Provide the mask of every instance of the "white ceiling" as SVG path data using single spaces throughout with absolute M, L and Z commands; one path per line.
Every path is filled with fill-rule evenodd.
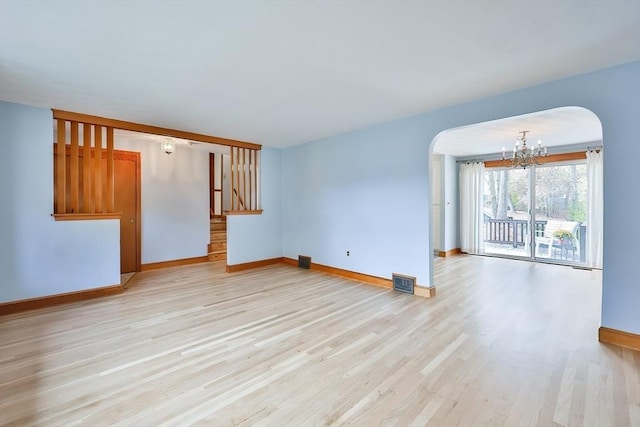
M 537 1 L 484 0 L 438 1 L 169 1 L 153 2 L 140 0 L 118 1 L 0 0 L 0 99 L 230 138 L 278 147 L 291 146 L 386 121 L 622 63 L 640 59 L 640 1 L 575 0 Z
M 433 151 L 437 153 L 451 155 L 455 157 L 483 156 L 489 154 L 496 154 L 501 155 L 503 146 L 507 152 L 512 151 L 520 131 L 527 131 L 527 145 L 532 148 L 536 147 L 539 139 L 543 145 L 547 147 L 550 153 L 564 151 L 567 146 L 585 144 L 602 145 L 602 128 L 600 120 L 592 111 L 579 107 L 562 107 L 549 110 L 492 121 L 447 130 L 439 134 L 434 140 Z

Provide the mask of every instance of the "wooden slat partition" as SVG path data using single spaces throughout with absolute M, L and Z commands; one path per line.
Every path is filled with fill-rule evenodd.
M 258 174 L 259 168 L 259 156 L 260 150 L 238 147 L 231 147 L 231 210 L 228 214 L 237 214 L 258 213 L 262 212 L 260 207 Z
M 229 146 L 231 155 L 231 197 L 230 210 L 219 214 L 261 214 L 259 188 L 259 167 L 261 146 L 257 144 L 145 125 L 58 110 L 53 110 L 54 120 L 57 125 L 56 140 L 54 150 L 54 218 L 67 220 L 75 217 L 85 219 L 95 216 L 113 217 L 115 184 L 114 169 L 114 128 L 162 135 L 166 135 Z M 222 204 L 223 189 L 220 189 L 220 200 Z M 219 170 L 222 174 L 222 160 Z
M 73 219 L 75 215 L 79 219 L 87 219 L 87 215 L 105 216 L 113 217 L 114 207 L 114 128 L 60 118 L 56 118 L 57 129 L 56 134 L 56 143 L 54 147 L 54 168 L 55 172 L 54 181 L 54 216 L 58 219 Z M 103 145 L 106 133 L 106 147 Z

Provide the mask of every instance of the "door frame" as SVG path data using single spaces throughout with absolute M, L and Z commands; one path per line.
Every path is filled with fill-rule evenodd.
M 141 225 L 142 221 L 141 212 L 141 156 L 140 152 L 120 150 L 114 150 L 114 161 L 117 160 L 133 161 L 135 164 L 135 190 L 136 198 L 135 196 L 136 233 L 136 249 L 135 251 L 136 257 L 135 266 L 136 264 L 135 272 L 141 272 Z M 120 221 L 124 220 L 121 216 Z M 114 198 L 118 196 L 114 194 Z
M 549 264 L 575 266 L 585 266 L 585 263 L 556 260 L 548 258 L 536 256 L 535 250 L 536 246 L 535 226 L 536 222 L 535 204 L 537 199 L 536 188 L 536 172 L 538 168 L 550 167 L 571 164 L 582 164 L 586 163 L 586 153 L 582 151 L 573 151 L 565 153 L 557 154 L 547 156 L 541 163 L 525 169 L 528 170 L 527 184 L 528 188 L 528 207 L 529 215 L 527 227 L 530 231 L 528 235 L 529 252 L 528 255 L 509 255 L 483 252 L 481 255 L 512 259 L 516 259 Z M 509 170 L 513 168 L 503 160 L 490 161 L 485 161 L 485 172 L 487 169 L 502 170 L 500 169 Z

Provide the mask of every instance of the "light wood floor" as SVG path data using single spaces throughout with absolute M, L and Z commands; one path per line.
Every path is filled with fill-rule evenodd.
M 640 353 L 597 342 L 600 314 L 601 272 L 485 257 L 458 256 L 436 261 L 438 296 L 429 300 L 283 265 L 230 274 L 224 273 L 221 265 L 209 263 L 141 273 L 132 278 L 125 293 L 106 298 L 0 317 L 0 425 L 37 426 L 109 425 L 158 426 L 208 425 L 215 426 L 321 426 L 325 425 L 388 426 L 501 426 L 640 426 Z

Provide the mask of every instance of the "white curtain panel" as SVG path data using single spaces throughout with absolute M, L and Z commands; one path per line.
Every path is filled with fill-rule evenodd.
M 469 253 L 478 254 L 483 252 L 483 245 L 484 239 L 482 227 L 483 225 L 483 218 L 484 164 L 481 162 L 465 163 L 460 165 L 459 179 L 460 185 L 460 237 L 461 251 Z
M 587 163 L 587 178 L 588 182 L 587 189 L 588 194 L 587 201 L 586 253 L 586 261 L 589 266 L 597 268 L 602 268 L 603 251 L 603 152 L 601 148 L 600 152 L 590 151 L 586 151 Z

